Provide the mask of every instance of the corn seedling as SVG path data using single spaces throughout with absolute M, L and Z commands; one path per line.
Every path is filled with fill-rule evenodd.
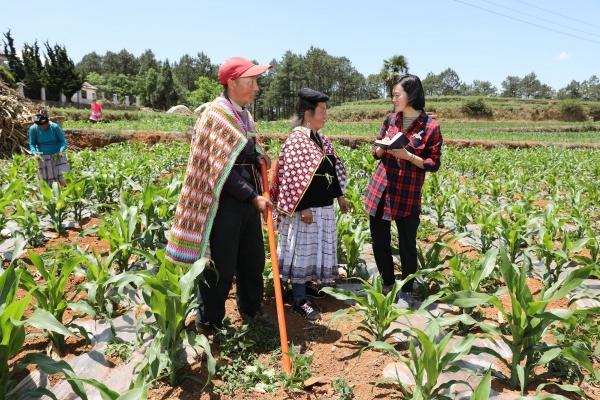
M 454 384 L 469 384 L 463 379 L 451 379 L 443 383 L 438 383 L 440 376 L 445 373 L 455 373 L 463 370 L 454 364 L 473 352 L 472 343 L 476 336 L 471 334 L 458 340 L 453 346 L 449 346 L 453 333 L 448 333 L 437 343 L 436 338 L 442 328 L 433 320 L 427 327 L 425 332 L 414 327 L 410 330 L 418 346 L 418 350 L 413 339 L 409 343 L 410 359 L 404 356 L 388 343 L 379 341 L 371 343 L 370 347 L 389 352 L 397 357 L 407 367 L 415 382 L 414 388 L 406 388 L 399 378 L 383 378 L 376 382 L 376 386 L 389 381 L 398 383 L 403 398 L 418 400 L 441 399 L 454 399 L 453 395 L 449 391 Z
M 448 302 L 459 307 L 468 308 L 487 302 L 499 309 L 505 322 L 503 326 L 508 330 L 508 334 L 503 334 L 499 326 L 492 324 L 478 324 L 484 332 L 500 337 L 512 352 L 512 358 L 510 362 L 500 357 L 500 361 L 505 363 L 510 371 L 509 383 L 512 388 L 519 389 L 523 393 L 528 384 L 536 378 L 535 372 L 537 367 L 546 365 L 559 356 L 576 363 L 595 375 L 597 374 L 589 360 L 589 354 L 575 342 L 556 344 L 546 341 L 549 330 L 558 324 L 567 321 L 572 317 L 600 313 L 600 307 L 581 309 L 582 308 L 546 310 L 550 302 L 564 297 L 572 290 L 578 287 L 589 274 L 593 266 L 589 265 L 569 272 L 564 279 L 559 279 L 554 285 L 542 288 L 537 300 L 534 299 L 526 282 L 526 266 L 524 262 L 519 271 L 510 260 L 504 249 L 500 247 L 500 257 L 499 266 L 512 304 L 506 308 L 496 296 L 467 291 L 456 293 L 452 302 Z
M 61 234 L 64 230 L 62 224 L 66 218 L 68 209 L 67 192 L 58 182 L 54 182 L 51 187 L 45 181 L 40 181 L 40 189 L 38 197 L 41 203 L 44 214 L 49 216 L 56 232 Z
M 35 308 L 43 310 L 47 312 L 59 321 L 63 321 L 64 314 L 76 294 L 74 290 L 69 291 L 66 286 L 69 278 L 76 265 L 82 261 L 81 257 L 68 258 L 65 262 L 60 257 L 45 262 L 41 257 L 31 250 L 28 250 L 29 257 L 37 272 L 41 277 L 41 282 L 36 282 L 29 269 L 25 266 L 17 271 L 20 281 L 20 287 L 32 295 L 36 300 Z M 50 330 L 46 333 L 51 341 L 52 350 L 60 355 L 66 344 L 64 333 Z M 75 317 L 64 325 L 69 329 L 78 331 L 89 343 L 89 336 L 86 330 L 72 321 L 79 317 Z M 74 336 L 74 334 L 70 334 L 67 336 Z
M 69 209 L 73 212 L 73 216 L 80 226 L 82 225 L 83 213 L 86 208 L 91 207 L 92 203 L 90 199 L 93 192 L 93 186 L 94 184 L 90 178 L 86 176 L 80 177 L 76 177 L 69 173 L 65 173 L 66 186 L 65 190 Z
M 151 380 L 161 379 L 164 370 L 172 387 L 182 378 L 178 373 L 179 368 L 183 366 L 180 357 L 184 350 L 184 339 L 195 352 L 198 346 L 203 347 L 207 356 L 207 365 L 209 374 L 208 381 L 215 373 L 216 363 L 210 351 L 210 346 L 205 336 L 186 331 L 185 320 L 188 314 L 199 306 L 196 301 L 198 282 L 208 260 L 204 258 L 197 261 L 187 272 L 183 273 L 180 268 L 164 260 L 164 251 L 159 254 L 161 262 L 158 272 L 156 276 L 149 272 L 137 272 L 142 280 L 142 292 L 145 302 L 149 308 L 138 322 L 138 330 L 142 335 L 146 332 L 150 333 L 154 340 L 146 352 L 147 363 L 143 368 L 144 375 L 149 374 Z M 151 324 L 147 324 L 141 330 L 143 322 L 153 316 L 156 322 Z
M 19 228 L 12 231 L 13 237 L 19 237 L 34 247 L 42 246 L 46 240 L 43 234 L 41 215 L 36 210 L 36 203 L 31 204 L 22 200 L 17 200 L 15 203 L 15 213 L 10 216 L 10 219 L 16 222 Z
M 50 313 L 40 308 L 36 309 L 29 317 L 25 318 L 24 313 L 31 304 L 33 296 L 29 293 L 17 301 L 17 290 L 19 286 L 19 277 L 13 266 L 10 266 L 0 274 L 0 400 L 15 400 L 27 397 L 40 397 L 45 394 L 56 400 L 55 396 L 48 389 L 41 387 L 26 393 L 15 392 L 16 382 L 12 378 L 15 374 L 32 364 L 36 364 L 39 369 L 48 374 L 61 373 L 65 374 L 74 372 L 66 361 L 55 361 L 50 357 L 42 354 L 32 353 L 25 356 L 19 363 L 9 364 L 9 360 L 21 351 L 26 337 L 26 325 L 63 335 L 75 336 Z M 83 399 L 88 399 L 81 383 L 69 382 L 74 392 Z
M 337 213 L 336 221 L 338 236 L 338 254 L 341 247 L 340 244 L 343 244 L 345 250 L 346 272 L 348 277 L 361 277 L 366 278 L 364 268 L 366 264 L 364 260 L 360 258 L 360 252 L 369 233 L 368 229 L 365 222 L 360 220 L 355 220 L 353 215 Z
M 399 308 L 394 304 L 397 294 L 402 286 L 407 280 L 415 277 L 414 273 L 408 277 L 404 281 L 395 283 L 391 291 L 385 296 L 382 292 L 382 280 L 379 275 L 373 276 L 372 283 L 358 278 L 356 279 L 362 283 L 363 287 L 362 291 L 364 295 L 360 295 L 348 290 L 327 287 L 321 290 L 341 301 L 352 300 L 357 303 L 357 307 L 338 310 L 332 317 L 329 322 L 330 327 L 336 320 L 347 321 L 355 321 L 352 317 L 354 315 L 361 317 L 360 324 L 356 329 L 358 333 L 349 335 L 357 339 L 358 343 L 364 346 L 362 352 L 371 341 L 384 341 L 393 337 L 398 333 L 404 332 L 402 328 L 389 329 L 391 325 L 395 320 L 404 315 L 411 314 L 412 310 L 403 310 Z

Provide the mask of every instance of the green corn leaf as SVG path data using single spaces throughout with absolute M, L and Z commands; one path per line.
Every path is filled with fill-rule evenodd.
M 37 328 L 42 329 L 61 334 L 67 336 L 75 337 L 76 335 L 71 332 L 50 313 L 42 309 L 36 309 L 32 315 L 26 320 L 28 324 Z
M 489 398 L 491 386 L 491 369 L 488 370 L 481 381 L 477 388 L 474 391 L 471 400 L 488 400 Z

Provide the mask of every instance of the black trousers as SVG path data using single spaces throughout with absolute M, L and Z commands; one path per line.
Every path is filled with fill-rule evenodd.
M 378 206 L 377 212 L 375 216 L 370 216 L 370 228 L 374 257 L 379 272 L 382 277 L 384 285 L 393 285 L 395 280 L 394 273 L 394 264 L 391 247 L 391 221 L 382 219 L 385 200 L 383 196 Z M 402 278 L 403 279 L 417 271 L 417 247 L 416 239 L 418 227 L 420 223 L 420 213 L 418 212 L 395 220 L 398 232 L 398 245 L 401 264 Z M 413 288 L 414 279 L 410 279 L 402 288 L 402 292 L 411 292 Z
M 199 286 L 200 296 L 200 315 L 202 323 L 220 324 L 225 316 L 225 302 L 228 297 L 235 275 L 238 309 L 242 313 L 251 315 L 260 310 L 264 292 L 263 270 L 265 263 L 265 255 L 261 224 L 260 214 L 253 205 L 240 202 L 224 192 L 220 197 L 219 207 L 213 223 L 210 239 L 211 258 L 218 273 L 218 278 L 214 271 L 205 270 L 204 275 L 206 283 L 201 282 Z

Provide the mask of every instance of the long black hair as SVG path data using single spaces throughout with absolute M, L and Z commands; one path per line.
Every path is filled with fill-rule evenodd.
M 407 105 L 410 106 L 416 110 L 425 110 L 425 96 L 421 80 L 417 75 L 407 74 L 402 76 L 397 80 L 393 84 L 392 88 L 401 83 L 403 89 L 406 93 L 408 97 Z

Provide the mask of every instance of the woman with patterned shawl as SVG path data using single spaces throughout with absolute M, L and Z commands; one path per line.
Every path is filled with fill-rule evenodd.
M 348 212 L 348 204 L 343 195 L 346 183 L 346 172 L 343 164 L 330 142 L 321 132 L 326 120 L 326 101 L 330 100 L 327 95 L 305 87 L 298 92 L 299 99 L 296 108 L 296 115 L 291 133 L 283 145 L 276 164 L 271 185 L 271 198 L 280 217 L 277 252 L 282 281 L 291 281 L 294 300 L 292 311 L 311 321 L 319 319 L 320 315 L 315 306 L 306 296 L 317 297 L 322 294 L 316 285 L 330 283 L 338 277 L 337 246 L 337 233 L 333 201 L 336 197 L 342 214 Z
M 203 257 L 211 259 L 215 269 L 206 269 L 203 274 L 205 281 L 199 283 L 200 305 L 196 320 L 198 331 L 212 336 L 222 325 L 225 314 L 225 302 L 228 297 L 235 276 L 238 309 L 243 318 L 262 322 L 273 323 L 268 314 L 264 313 L 261 306 L 264 293 L 263 271 L 265 263 L 265 255 L 260 215 L 266 216 L 266 211 L 271 202 L 261 195 L 260 174 L 256 173 L 263 161 L 270 167 L 270 160 L 257 143 L 257 131 L 254 121 L 245 106 L 253 102 L 258 92 L 257 77 L 272 66 L 256 65 L 241 56 L 226 60 L 219 68 L 218 75 L 220 82 L 224 87 L 224 92 L 208 105 L 196 123 L 187 168 L 166 251 L 166 258 L 177 265 L 190 266 Z

